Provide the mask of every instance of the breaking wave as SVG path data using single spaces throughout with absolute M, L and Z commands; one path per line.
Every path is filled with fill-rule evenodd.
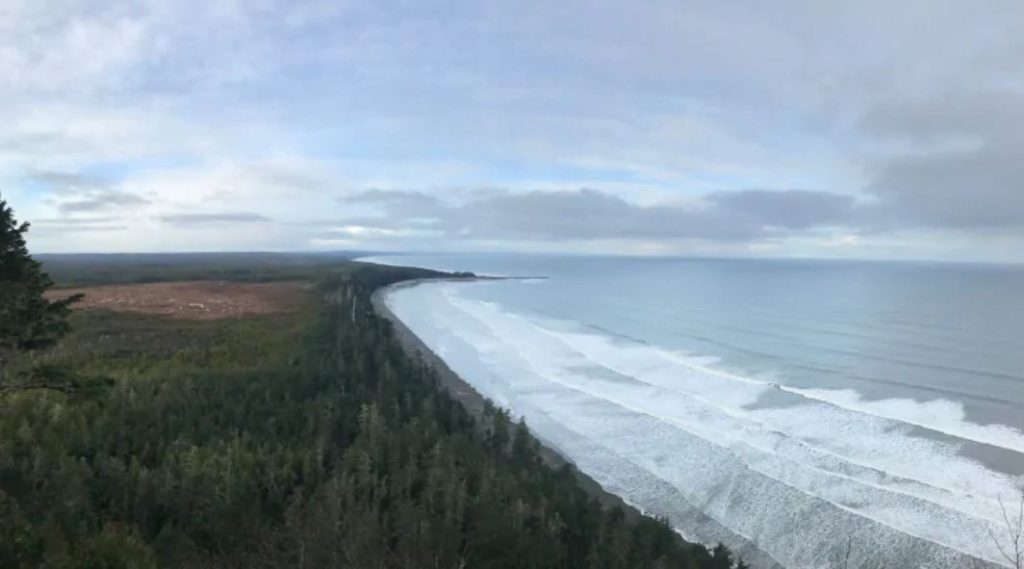
M 850 545 L 852 566 L 963 567 L 974 558 L 997 564 L 1000 557 L 989 530 L 1001 521 L 1000 501 L 1012 498 L 1023 480 L 992 469 L 963 451 L 971 445 L 998 448 L 1001 452 L 1024 453 L 1024 434 L 1008 426 L 968 423 L 961 404 L 941 399 L 921 403 L 910 399 L 864 400 L 856 391 L 795 388 L 717 369 L 713 359 L 688 355 L 572 322 L 508 310 L 497 304 L 468 298 L 458 293 L 467 284 L 433 283 L 392 290 L 386 301 L 400 319 L 459 374 L 482 393 L 523 416 L 542 440 L 559 450 L 603 486 L 643 510 L 666 517 L 685 536 L 709 543 L 723 541 L 748 552 L 751 544 L 788 568 L 829 566 Z

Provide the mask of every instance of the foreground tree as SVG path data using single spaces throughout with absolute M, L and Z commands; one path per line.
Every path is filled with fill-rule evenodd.
M 1008 509 L 1001 497 L 998 501 L 1002 520 L 1002 524 L 992 524 L 989 529 L 989 536 L 996 546 L 1002 558 L 1014 569 L 1024 569 L 1024 486 L 1019 490 L 1019 502 L 1016 507 Z
M 34 387 L 58 389 L 66 389 L 67 385 L 45 380 L 40 382 L 24 384 L 14 383 L 7 376 L 7 366 L 12 356 L 18 352 L 35 350 L 52 346 L 70 330 L 67 320 L 72 304 L 80 299 L 80 295 L 54 301 L 48 300 L 44 295 L 54 284 L 52 280 L 41 268 L 40 263 L 34 260 L 28 252 L 24 236 L 29 227 L 28 223 L 19 223 L 15 220 L 13 211 L 0 196 L 0 393 L 10 390 Z

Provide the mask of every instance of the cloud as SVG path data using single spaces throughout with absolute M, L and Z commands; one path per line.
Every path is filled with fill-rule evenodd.
M 97 187 L 105 185 L 103 181 L 96 177 L 74 172 L 71 172 L 43 169 L 31 171 L 26 174 L 26 178 L 57 189 L 62 190 L 69 188 L 82 188 Z
M 720 192 L 712 194 L 706 198 L 718 209 L 732 217 L 745 218 L 750 224 L 760 227 L 771 227 L 797 230 L 832 224 L 848 224 L 857 206 L 855 199 L 851 196 L 818 191 L 800 190 L 773 191 L 767 190 L 742 190 L 729 192 Z
M 235 212 L 231 213 L 208 213 L 186 214 L 168 214 L 157 217 L 161 222 L 173 225 L 184 226 L 208 226 L 242 224 L 263 223 L 271 221 L 268 217 L 260 214 L 248 212 Z
M 70 234 L 86 232 L 103 232 L 124 230 L 128 227 L 122 219 L 110 217 L 76 217 L 74 218 L 50 218 L 36 219 L 31 222 L 32 233 L 56 234 Z
M 871 0 L 853 3 L 608 3 L 597 11 L 585 1 L 445 4 L 391 1 L 349 4 L 316 0 L 149 0 L 145 3 L 89 0 L 7 0 L 0 9 L 0 182 L 22 216 L 32 220 L 124 214 L 124 232 L 62 240 L 59 226 L 31 242 L 37 248 L 267 247 L 267 243 L 300 249 L 339 237 L 353 243 L 389 242 L 395 249 L 427 242 L 454 249 L 466 240 L 486 240 L 493 249 L 512 248 L 529 239 L 557 251 L 569 238 L 602 244 L 608 237 L 658 244 L 704 239 L 767 252 L 784 239 L 804 254 L 817 252 L 810 244 L 834 239 L 848 250 L 873 246 L 872 254 L 985 256 L 991 250 L 1024 251 L 1024 204 L 1020 188 L 1024 84 L 1018 70 L 1024 51 L 1024 2 L 993 0 L 981 6 L 956 0 L 899 3 Z M 223 224 L 240 231 L 190 231 Z
M 339 202 L 343 204 L 347 202 L 361 202 L 381 204 L 390 207 L 410 208 L 415 211 L 423 209 L 427 210 L 439 207 L 442 203 L 439 198 L 420 192 L 404 190 L 392 190 L 370 189 L 347 196 L 338 198 Z
M 137 195 L 128 192 L 106 189 L 88 190 L 77 193 L 75 198 L 69 199 L 62 199 L 57 207 L 61 214 L 70 214 L 136 206 L 148 204 L 149 201 Z
M 434 225 L 442 218 L 452 213 L 451 206 L 439 197 L 416 191 L 372 189 L 337 198 L 336 202 L 342 207 L 342 216 L 359 223 L 367 222 L 363 217 L 370 212 L 363 205 L 386 212 L 390 223 L 399 220 L 408 225 Z M 360 215 L 345 214 L 354 207 L 358 208 Z M 373 225 L 377 220 L 370 218 L 368 224 Z
M 760 238 L 808 228 L 849 223 L 857 207 L 852 197 L 820 192 L 795 190 L 783 191 L 759 190 L 712 193 L 697 203 L 686 205 L 670 204 L 638 205 L 604 192 L 589 189 L 574 191 L 511 192 L 501 190 L 479 191 L 462 203 L 448 203 L 418 192 L 374 190 L 349 196 L 346 201 L 377 204 L 383 215 L 375 221 L 377 226 L 403 227 L 413 224 L 440 232 L 446 238 L 487 239 L 595 240 L 604 239 L 697 239 L 730 241 Z M 350 222 L 373 226 L 374 218 L 357 218 Z
M 893 101 L 881 104 L 865 116 L 862 125 L 865 131 L 877 137 L 902 143 L 906 149 L 875 158 L 871 165 L 872 177 L 866 191 L 878 199 L 875 224 L 889 229 L 919 227 L 982 231 L 1024 230 L 1024 129 L 1024 93 L 960 89 L 942 97 Z

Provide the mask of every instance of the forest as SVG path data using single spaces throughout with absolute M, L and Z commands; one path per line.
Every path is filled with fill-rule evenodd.
M 192 320 L 105 310 L 74 311 L 68 336 L 52 348 L 14 357 L 4 373 L 59 380 L 70 389 L 0 389 L 0 568 L 300 567 L 413 568 L 635 568 L 639 567 L 732 568 L 738 563 L 724 546 L 710 549 L 683 541 L 662 519 L 628 517 L 621 509 L 606 509 L 582 489 L 570 466 L 552 469 L 541 462 L 538 442 L 504 410 L 489 408 L 485 417 L 473 418 L 439 386 L 434 370 L 406 355 L 393 337 L 390 322 L 374 314 L 369 295 L 380 286 L 436 273 L 333 260 L 217 275 L 218 279 L 306 278 L 311 283 L 295 311 L 213 320 Z M 108 273 L 59 266 L 62 283 L 72 284 L 202 277 L 201 266 L 164 273 L 135 264 L 122 265 Z

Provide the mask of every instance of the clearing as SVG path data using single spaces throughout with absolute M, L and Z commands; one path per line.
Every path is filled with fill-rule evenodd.
M 188 281 L 184 282 L 164 282 L 128 285 L 109 285 L 81 288 L 53 290 L 47 296 L 51 298 L 62 298 L 78 293 L 85 294 L 84 299 L 73 307 L 77 310 L 106 310 L 171 316 L 185 319 L 206 320 L 293 311 L 298 309 L 310 285 L 304 282 L 292 281 L 264 283 L 249 283 L 222 281 Z

